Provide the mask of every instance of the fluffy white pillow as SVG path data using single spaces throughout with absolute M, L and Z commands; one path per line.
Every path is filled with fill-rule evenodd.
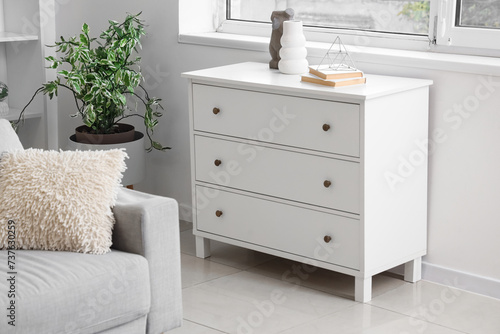
M 118 188 L 126 166 L 124 160 L 127 156 L 123 150 L 95 151 L 45 151 L 37 149 L 27 149 L 29 150 L 4 153 L 0 162 L 0 248 L 8 248 L 8 220 L 15 222 L 15 249 L 55 250 L 99 254 L 104 254 L 110 250 L 114 217 L 110 208 L 115 204 Z

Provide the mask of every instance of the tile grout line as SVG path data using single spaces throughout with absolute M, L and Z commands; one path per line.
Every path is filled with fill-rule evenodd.
M 211 282 L 217 280 L 221 278 L 223 278 L 237 274 L 238 274 L 244 271 L 242 270 L 239 271 L 234 273 L 224 275 L 210 279 L 207 280 L 187 287 L 183 287 L 182 290 L 190 288 L 193 288 L 203 284 Z
M 356 306 L 360 304 L 359 302 L 354 302 L 354 304 L 338 310 L 332 312 L 324 315 L 318 318 L 307 321 L 303 323 L 278 332 L 275 334 L 280 334 L 298 327 L 313 323 L 325 318 L 333 315 L 340 312 L 344 311 L 348 309 Z
M 225 334 L 231 334 L 228 332 L 222 331 L 216 328 L 215 328 L 208 326 L 205 325 L 194 321 L 183 318 L 183 320 L 188 321 L 188 322 L 196 324 L 205 328 L 206 328 L 217 331 L 217 332 Z
M 390 312 L 396 314 L 403 316 L 407 318 L 419 320 L 429 324 L 435 325 L 444 328 L 448 329 L 465 334 L 472 334 L 455 328 L 445 326 L 441 324 L 426 320 L 425 318 L 416 317 L 403 313 L 394 310 L 388 309 L 387 308 L 372 304 L 365 304 L 367 305 Z

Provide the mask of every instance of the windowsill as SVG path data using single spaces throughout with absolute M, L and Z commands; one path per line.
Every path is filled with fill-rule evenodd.
M 360 62 L 429 69 L 485 75 L 491 75 L 500 76 L 500 58 L 430 52 L 414 51 L 379 48 L 360 46 L 346 45 L 347 48 L 356 62 Z M 178 39 L 180 43 L 219 47 L 264 52 L 268 52 L 269 38 L 263 37 L 212 32 L 200 33 L 180 34 Z M 308 57 L 317 58 L 319 63 L 331 44 L 330 43 L 312 42 L 308 41 L 306 46 L 308 50 Z

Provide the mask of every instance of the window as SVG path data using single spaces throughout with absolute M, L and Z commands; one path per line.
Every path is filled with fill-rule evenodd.
M 295 12 L 295 18 L 304 21 L 306 36 L 309 40 L 328 41 L 325 32 L 335 31 L 339 35 L 347 34 L 347 40 L 343 37 L 344 42 L 357 44 L 355 39 L 349 40 L 350 36 L 363 36 L 364 39 L 371 38 L 365 45 L 415 49 L 430 49 L 430 43 L 437 44 L 436 49 L 443 51 L 458 50 L 463 53 L 498 55 L 497 51 L 492 54 L 490 50 L 500 50 L 500 44 L 493 41 L 500 41 L 500 0 L 219 0 L 226 8 L 226 21 L 222 25 L 223 31 L 241 33 L 241 27 L 249 27 L 249 21 L 256 25 L 270 22 L 271 11 L 293 8 Z M 408 41 L 414 42 L 417 47 L 408 46 Z M 317 33 L 312 39 L 308 33 Z M 231 24 L 240 28 L 232 30 Z

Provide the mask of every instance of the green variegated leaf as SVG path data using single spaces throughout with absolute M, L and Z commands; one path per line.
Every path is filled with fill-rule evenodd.
M 124 83 L 126 86 L 130 86 L 130 71 L 125 71 L 124 74 L 124 78 L 123 76 L 124 82 Z
M 113 98 L 112 97 L 110 92 L 106 89 L 102 89 L 101 92 L 102 95 L 109 99 Z
M 155 141 L 153 141 L 152 144 L 153 148 L 160 150 L 161 150 L 163 146 L 159 143 Z
M 116 94 L 118 95 L 116 95 L 119 100 L 120 101 L 122 105 L 126 105 L 126 99 L 124 95 L 119 93 Z
M 120 85 L 122 84 L 122 72 L 123 74 L 122 70 L 119 69 L 115 74 L 115 84 Z
M 83 97 L 83 99 L 86 103 L 87 102 L 91 101 L 93 98 L 94 97 L 92 93 L 91 92 L 87 94 Z
M 74 89 L 77 93 L 80 93 L 81 92 L 81 88 L 79 83 L 77 82 L 79 81 L 72 81 L 71 83 Z
M 88 39 L 87 38 L 84 34 L 80 34 L 80 42 L 84 44 L 87 44 L 88 43 Z

